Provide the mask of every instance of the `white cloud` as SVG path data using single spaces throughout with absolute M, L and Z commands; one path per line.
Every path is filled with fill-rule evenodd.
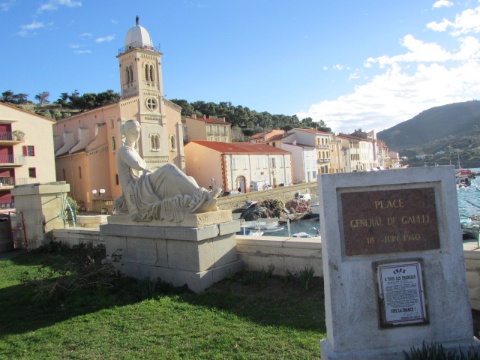
M 410 34 L 404 36 L 401 41 L 404 52 L 396 55 L 386 55 L 368 58 L 363 66 L 377 73 L 364 83 L 355 87 L 351 92 L 332 100 L 325 100 L 313 105 L 307 111 L 296 113 L 299 118 L 311 117 L 315 120 L 323 120 L 336 132 L 351 132 L 356 129 L 381 131 L 411 118 L 419 113 L 432 107 L 457 102 L 480 99 L 480 38 L 467 34 L 479 32 L 480 18 L 478 24 L 473 21 L 479 13 L 480 7 L 473 10 L 466 10 L 456 16 L 455 21 L 443 20 L 446 29 L 450 28 L 454 29 L 448 40 L 454 39 L 456 43 L 456 50 L 448 50 L 439 42 L 447 38 L 438 38 L 436 42 L 428 42 L 421 40 Z M 357 70 L 350 75 L 350 79 L 357 79 L 360 71 Z M 440 27 L 428 26 L 435 31 Z
M 433 8 L 450 7 L 454 5 L 453 2 L 446 0 L 438 0 L 433 4 Z
M 440 22 L 429 22 L 426 27 L 434 31 L 443 32 L 448 31 L 446 30 L 451 29 L 451 35 L 457 36 L 468 33 L 472 32 L 476 33 L 480 33 L 480 7 L 473 9 L 466 9 L 461 13 L 456 15 L 455 20 L 451 21 L 447 19 L 444 19 Z
M 332 68 L 336 70 L 343 70 L 344 68 L 344 66 L 340 64 L 337 64 L 332 67 Z
M 95 42 L 100 43 L 106 42 L 110 42 L 110 41 L 114 40 L 115 36 L 116 35 L 111 35 L 104 37 L 100 37 L 96 39 L 95 38 Z
M 365 64 L 366 67 L 370 68 L 373 64 L 378 63 L 381 68 L 399 62 L 443 62 L 448 60 L 452 57 L 448 52 L 439 45 L 434 43 L 426 43 L 420 40 L 415 39 L 413 35 L 405 35 L 400 44 L 408 50 L 407 53 L 390 57 L 385 55 L 377 58 L 368 58 Z
M 90 33 L 83 33 L 79 36 L 82 38 L 85 37 L 89 37 L 94 36 Z
M 15 5 L 15 0 L 12 0 L 8 1 L 0 2 L 0 11 L 2 11 L 2 12 L 10 10 L 11 7 Z
M 33 21 L 33 22 L 29 24 L 23 25 L 20 28 L 20 32 L 19 30 L 18 35 L 24 37 L 30 34 L 31 32 L 41 28 L 45 27 L 45 24 L 42 22 Z
M 78 7 L 82 6 L 82 5 L 81 1 L 67 0 L 49 0 L 49 1 L 43 4 L 38 8 L 37 12 L 40 13 L 44 11 L 51 11 L 58 10 L 58 8 L 62 6 L 71 7 Z
M 92 51 L 87 49 L 85 50 L 75 50 L 74 53 L 78 55 L 88 54 L 92 53 Z

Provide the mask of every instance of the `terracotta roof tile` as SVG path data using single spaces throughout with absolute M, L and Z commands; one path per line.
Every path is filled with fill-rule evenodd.
M 214 142 L 199 140 L 197 141 L 191 141 L 191 143 L 195 143 L 202 146 L 215 150 L 222 153 L 229 154 L 290 154 L 290 152 L 268 145 L 260 143 L 236 142 L 229 143 L 221 142 Z
M 321 131 L 319 130 L 313 129 L 295 128 L 291 130 L 295 130 L 300 131 L 311 133 L 313 134 L 326 135 L 330 135 L 330 133 Z

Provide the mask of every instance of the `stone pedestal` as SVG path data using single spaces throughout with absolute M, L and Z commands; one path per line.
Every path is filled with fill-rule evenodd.
M 16 186 L 10 191 L 15 198 L 16 218 L 17 227 L 16 231 L 18 243 L 23 247 L 26 247 L 28 242 L 28 248 L 34 249 L 42 245 L 45 239 L 45 235 L 54 229 L 65 227 L 65 211 L 67 194 L 70 190 L 70 185 L 64 182 L 59 182 L 39 184 L 32 184 Z
M 321 341 L 321 359 L 379 359 L 404 359 L 403 351 L 409 352 L 412 347 L 422 348 L 423 342 L 440 344 L 446 349 L 467 352 L 470 346 L 479 352 L 480 344 L 474 336 L 463 254 L 462 237 L 460 230 L 454 171 L 453 167 L 435 167 L 346 174 L 319 175 L 319 191 L 321 214 L 327 338 Z
M 187 215 L 182 223 L 174 223 L 162 221 L 155 221 L 142 223 L 131 221 L 128 216 L 113 215 L 108 218 L 108 224 L 100 226 L 101 235 L 105 241 L 107 256 L 114 254 L 122 255 L 120 261 L 114 263 L 120 271 L 126 275 L 139 279 L 149 278 L 153 280 L 160 279 L 175 286 L 187 285 L 189 289 L 195 292 L 200 292 L 229 275 L 243 270 L 243 263 L 238 259 L 236 249 L 236 232 L 240 230 L 240 225 L 238 221 L 232 221 L 231 211 L 217 211 L 208 213 Z

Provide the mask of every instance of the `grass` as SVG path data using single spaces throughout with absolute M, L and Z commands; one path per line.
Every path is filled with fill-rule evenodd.
M 183 289 L 174 289 L 164 284 L 114 277 L 102 284 L 90 279 L 92 285 L 68 289 L 62 284 L 71 284 L 66 280 L 77 275 L 68 264 L 76 263 L 77 253 L 61 249 L 48 252 L 36 253 L 0 261 L 0 359 L 258 359 L 320 359 L 319 341 L 326 336 L 324 320 L 323 286 L 317 277 L 307 291 L 301 284 L 276 277 L 259 276 L 260 282 L 249 271 L 230 277 L 201 294 L 195 294 Z M 75 283 L 86 281 L 84 277 L 77 277 Z M 56 289 L 51 293 L 45 290 Z

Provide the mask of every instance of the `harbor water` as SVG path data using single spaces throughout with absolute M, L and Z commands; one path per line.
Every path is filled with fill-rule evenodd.
M 476 214 L 480 214 L 480 176 L 476 177 L 478 178 L 472 179 L 471 186 L 463 187 L 457 189 L 458 202 L 459 212 L 460 216 L 471 216 Z M 290 223 L 290 234 L 304 232 L 312 236 L 317 236 L 317 230 L 320 230 L 320 225 L 319 218 L 317 217 L 306 220 L 299 220 Z M 284 228 L 278 231 L 266 233 L 264 233 L 264 236 L 280 236 L 285 237 L 289 236 L 288 228 L 287 224 L 283 224 Z M 470 169 L 476 173 L 480 173 L 480 168 Z

